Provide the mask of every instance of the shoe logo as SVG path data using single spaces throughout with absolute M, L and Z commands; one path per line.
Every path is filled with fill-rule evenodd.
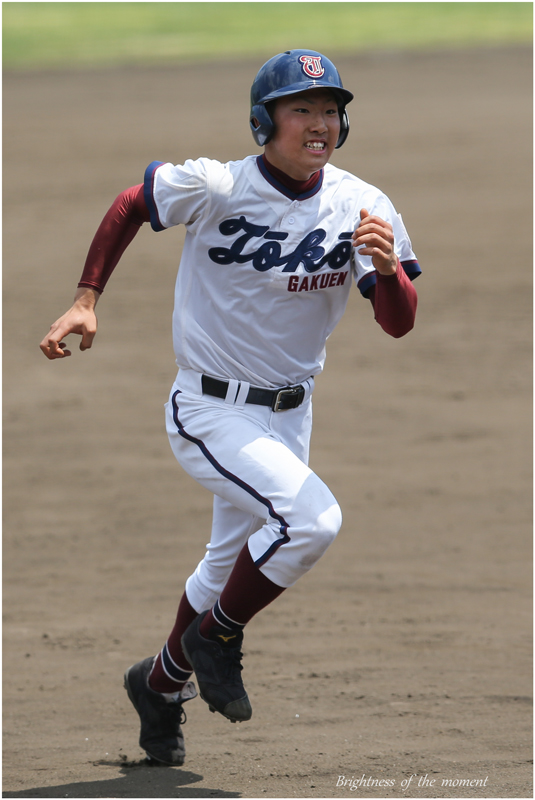
M 220 638 L 226 643 L 230 640 L 234 638 L 236 638 L 236 634 L 230 636 L 226 636 L 219 634 L 217 634 L 217 637 Z

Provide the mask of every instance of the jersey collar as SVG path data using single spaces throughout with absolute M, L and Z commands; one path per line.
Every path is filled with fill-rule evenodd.
M 291 178 L 284 173 L 269 163 L 264 154 L 257 157 L 256 162 L 261 173 L 267 182 L 290 200 L 304 200 L 309 198 L 316 194 L 321 188 L 323 181 L 324 170 L 322 169 L 315 173 L 306 181 L 297 181 Z

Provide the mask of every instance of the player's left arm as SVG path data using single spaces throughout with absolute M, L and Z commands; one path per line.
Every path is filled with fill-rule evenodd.
M 376 320 L 386 332 L 395 338 L 400 338 L 410 331 L 414 326 L 417 304 L 417 295 L 413 285 L 400 263 L 395 250 L 395 239 L 393 229 L 389 222 L 376 215 L 371 215 L 365 208 L 360 211 L 361 221 L 353 235 L 353 243 L 361 255 L 370 256 L 378 278 L 368 295 L 374 308 Z
M 377 215 L 370 215 L 366 209 L 362 209 L 360 213 L 361 221 L 353 234 L 353 245 L 358 248 L 361 255 L 371 256 L 373 265 L 378 274 L 387 275 L 396 274 L 398 261 L 394 248 L 395 241 L 392 225 Z

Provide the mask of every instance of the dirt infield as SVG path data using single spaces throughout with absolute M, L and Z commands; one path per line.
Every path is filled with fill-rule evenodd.
M 121 685 L 125 668 L 163 646 L 186 578 L 203 554 L 210 523 L 211 497 L 184 475 L 172 458 L 163 424 L 163 406 L 175 373 L 170 334 L 173 286 L 182 233 L 142 230 L 116 271 L 99 305 L 99 333 L 92 350 L 62 362 L 47 363 L 37 346 L 50 324 L 71 302 L 90 240 L 106 208 L 122 189 L 140 181 L 147 163 L 207 155 L 227 161 L 255 151 L 247 125 L 249 85 L 258 63 L 152 70 L 4 75 L 4 797 L 531 797 L 531 494 L 532 60 L 530 47 L 416 55 L 380 54 L 339 61 L 344 83 L 356 93 L 350 137 L 333 162 L 382 188 L 401 211 L 425 274 L 417 282 L 420 304 L 416 328 L 401 341 L 391 340 L 374 323 L 370 306 L 354 291 L 347 314 L 329 343 L 325 374 L 316 383 L 312 464 L 338 497 L 344 512 L 343 531 L 318 566 L 247 626 L 244 679 L 255 711 L 251 722 L 236 726 L 210 713 L 201 699 L 190 704 L 185 732 L 188 754 L 184 769 L 149 768 L 138 745 L 138 720 Z

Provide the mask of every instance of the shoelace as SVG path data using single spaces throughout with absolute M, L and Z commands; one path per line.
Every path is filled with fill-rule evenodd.
M 238 648 L 228 649 L 221 648 L 217 658 L 219 660 L 226 678 L 231 682 L 234 680 L 239 683 L 241 683 L 240 672 L 243 668 L 241 661 L 243 657 L 243 653 Z
M 167 718 L 169 723 L 173 725 L 181 725 L 185 724 L 187 720 L 187 716 L 182 704 L 175 701 L 176 702 L 167 703 L 165 709 Z

